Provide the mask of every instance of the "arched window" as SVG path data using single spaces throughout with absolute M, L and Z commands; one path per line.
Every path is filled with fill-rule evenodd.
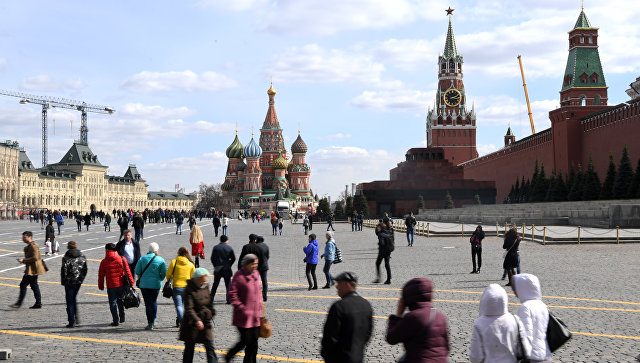
M 444 138 L 445 134 L 445 131 L 442 131 L 442 135 Z
M 586 99 L 585 95 L 580 95 L 579 100 L 579 105 L 582 106 L 586 106 Z
M 584 43 L 585 39 L 584 35 L 581 35 L 580 38 L 580 42 L 581 44 Z
M 597 94 L 594 97 L 594 105 L 600 105 L 601 103 L 601 96 Z
M 589 44 L 593 44 L 593 38 L 590 34 L 590 36 L 588 36 L 588 42 Z
M 451 59 L 449 62 L 449 71 L 454 71 L 455 69 L 455 64 L 453 60 Z
M 441 70 L 444 70 L 442 71 L 446 70 L 446 64 L 444 61 L 441 65 Z

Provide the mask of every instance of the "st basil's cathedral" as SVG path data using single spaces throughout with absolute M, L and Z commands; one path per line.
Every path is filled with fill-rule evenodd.
M 253 133 L 249 142 L 243 146 L 236 132 L 236 137 L 226 150 L 226 155 L 229 159 L 224 183 L 222 185 L 223 196 L 226 209 L 231 211 L 233 216 L 236 211 L 247 210 L 267 211 L 276 209 L 276 202 L 288 202 L 290 211 L 306 212 L 314 209 L 316 203 L 312 194 L 310 183 L 310 168 L 306 161 L 307 146 L 299 133 L 291 148 L 291 161 L 287 160 L 289 154 L 284 144 L 283 131 L 279 123 L 275 108 L 275 98 L 276 92 L 272 83 L 268 91 L 269 103 L 267 113 L 260 131 L 259 143 L 255 141 Z

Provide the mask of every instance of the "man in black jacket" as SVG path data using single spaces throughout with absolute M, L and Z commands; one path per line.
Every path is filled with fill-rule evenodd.
M 132 223 L 133 229 L 134 227 L 135 238 L 134 236 L 135 241 L 139 243 L 141 238 L 143 238 L 144 221 L 141 216 L 137 213 L 136 213 L 133 218 Z
M 220 237 L 220 243 L 215 246 L 214 247 L 211 254 L 211 261 L 214 267 L 214 280 L 211 292 L 211 299 L 214 300 L 220 281 L 220 279 L 224 278 L 225 287 L 227 292 L 228 292 L 232 274 L 232 265 L 236 259 L 233 248 L 228 245 L 228 237 L 224 235 Z M 227 296 L 226 302 L 229 304 L 231 303 Z
M 220 219 L 216 213 L 213 217 L 212 222 L 214 228 L 215 236 L 216 237 L 218 237 L 219 229 L 220 225 L 221 227 L 221 223 Z
M 88 270 L 85 256 L 78 250 L 76 241 L 70 241 L 67 245 L 67 251 L 62 259 L 61 274 L 61 283 L 65 288 L 65 296 L 67 309 L 68 321 L 67 328 L 72 328 L 78 324 L 77 296 L 80 288 L 86 276 Z
M 253 254 L 257 256 L 259 260 L 258 271 L 263 270 L 265 262 L 263 249 L 257 244 L 257 240 L 258 236 L 254 234 L 249 234 L 249 243 L 244 245 L 241 251 L 240 255 L 238 259 L 238 269 L 243 268 L 240 265 L 243 257 L 248 254 Z
M 378 225 L 375 230 L 375 232 L 378 238 L 378 255 L 376 261 L 376 271 L 377 277 L 372 283 L 380 283 L 380 264 L 384 259 L 387 278 L 384 284 L 391 284 L 391 274 L 390 257 L 395 247 L 394 240 L 394 232 L 392 226 L 389 222 L 385 223 L 383 219 Z
M 417 223 L 416 219 L 413 214 L 413 212 L 409 212 L 411 213 L 406 217 L 405 222 L 406 230 L 406 234 L 408 245 L 409 247 L 413 247 L 415 226 Z
M 140 247 L 139 243 L 132 239 L 131 231 L 127 229 L 123 233 L 123 239 L 119 241 L 116 245 L 116 250 L 120 256 L 124 257 L 128 264 L 133 277 L 135 274 L 135 267 L 141 256 Z
M 365 360 L 364 355 L 365 347 L 371 337 L 373 329 L 373 312 L 370 303 L 356 292 L 357 276 L 350 272 L 344 272 L 334 278 L 337 283 L 336 287 L 341 300 L 334 303 L 330 308 L 323 332 L 321 355 L 327 363 L 361 363 Z
M 269 248 L 264 242 L 264 237 L 258 235 L 256 243 L 263 251 L 263 258 L 264 262 L 261 269 L 259 266 L 258 270 L 260 274 L 262 282 L 262 287 L 263 301 L 266 302 L 267 300 L 267 292 L 268 288 L 267 279 L 267 272 L 269 268 L 268 262 L 269 258 Z

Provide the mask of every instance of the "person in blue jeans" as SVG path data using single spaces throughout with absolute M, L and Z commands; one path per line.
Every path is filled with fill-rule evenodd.
M 154 330 L 157 313 L 157 298 L 167 271 L 167 267 L 163 258 L 158 255 L 159 245 L 154 242 L 149 244 L 148 254 L 142 256 L 136 265 L 135 272 L 139 277 L 140 285 L 139 287 L 144 300 L 147 320 L 148 324 L 145 328 L 147 330 Z
M 326 285 L 321 288 L 326 289 L 331 287 L 334 283 L 332 275 L 330 273 L 330 269 L 335 259 L 336 246 L 335 241 L 333 237 L 334 235 L 333 231 L 326 231 L 326 239 L 327 239 L 324 252 L 320 257 L 325 259 L 323 271 L 326 277 Z
M 58 230 L 58 235 L 62 234 L 61 233 L 61 227 L 64 223 L 64 219 L 62 215 L 63 214 L 58 213 L 56 217 L 56 222 Z
M 416 221 L 412 211 L 410 213 L 405 220 L 406 231 L 406 235 L 408 243 L 408 246 L 412 247 L 414 242 L 414 237 Z
M 336 231 L 335 230 L 333 226 L 333 220 L 334 216 L 332 212 L 331 214 L 328 215 L 327 219 L 328 225 L 327 230 L 328 232 L 330 228 L 332 231 Z

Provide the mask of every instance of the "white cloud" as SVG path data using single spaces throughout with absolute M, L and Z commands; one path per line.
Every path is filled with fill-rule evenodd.
M 371 56 L 357 52 L 351 52 L 335 49 L 326 49 L 316 44 L 311 44 L 299 48 L 293 47 L 272 58 L 270 69 L 277 81 L 292 82 L 325 82 L 329 83 L 346 82 L 362 82 L 367 83 L 379 81 L 381 73 L 386 69 L 382 64 L 373 61 Z
M 84 88 L 85 86 L 83 80 L 77 79 L 57 80 L 46 74 L 43 74 L 23 79 L 20 86 L 23 89 L 35 91 L 57 91 L 65 89 L 71 89 L 75 90 Z
M 184 106 L 176 108 L 167 109 L 162 106 L 156 105 L 145 105 L 138 103 L 127 103 L 120 108 L 119 114 L 129 117 L 136 118 L 143 118 L 153 120 L 172 118 L 183 118 L 193 114 L 196 112 Z
M 370 150 L 353 146 L 329 146 L 318 150 L 308 155 L 308 164 L 312 167 L 311 180 L 312 187 L 321 194 L 327 192 L 335 199 L 344 189 L 344 184 L 367 182 L 375 180 L 389 180 L 389 170 L 403 160 L 405 156 L 398 154 L 394 154 L 388 151 L 375 149 Z
M 493 144 L 478 144 L 477 143 L 476 148 L 480 156 L 482 156 L 493 152 L 499 149 Z
M 130 77 L 121 84 L 121 87 L 137 92 L 171 91 L 175 90 L 196 91 L 215 91 L 224 89 L 237 87 L 237 82 L 225 75 L 209 71 L 198 74 L 189 70 L 184 71 L 160 72 L 143 71 Z
M 265 5 L 267 2 L 267 0 L 235 0 L 231 1 L 227 0 L 201 0 L 196 3 L 197 7 L 206 8 L 213 8 L 226 10 L 233 11 L 244 11 L 251 10 L 258 7 Z
M 522 103 L 518 100 L 505 95 L 487 95 L 475 98 L 476 113 L 478 116 L 478 127 L 489 126 L 514 124 L 518 123 L 527 124 L 529 123 L 526 104 Z M 550 121 L 547 113 L 559 106 L 559 100 L 538 100 L 531 102 L 532 111 L 536 132 L 550 127 Z M 515 135 L 519 138 L 529 135 L 529 133 L 526 135 Z
M 326 141 L 334 141 L 350 139 L 353 136 L 350 134 L 337 133 L 335 134 L 320 136 L 315 137 L 319 140 Z
M 372 91 L 364 91 L 349 102 L 356 107 L 372 109 L 379 111 L 384 111 L 395 112 L 399 111 L 412 112 L 425 112 L 427 107 L 434 98 L 435 91 L 424 92 L 424 91 L 401 88 L 395 88 Z
M 224 152 L 215 152 L 192 156 L 182 156 L 168 159 L 157 162 L 143 164 L 138 167 L 145 180 L 150 184 L 149 190 L 163 190 L 174 191 L 174 184 L 180 184 L 181 188 L 188 190 L 197 190 L 200 183 L 212 184 L 213 183 L 222 183 L 224 179 L 228 160 Z
M 4 58 L 0 58 L 0 71 L 4 71 L 6 67 L 7 63 L 7 60 Z

